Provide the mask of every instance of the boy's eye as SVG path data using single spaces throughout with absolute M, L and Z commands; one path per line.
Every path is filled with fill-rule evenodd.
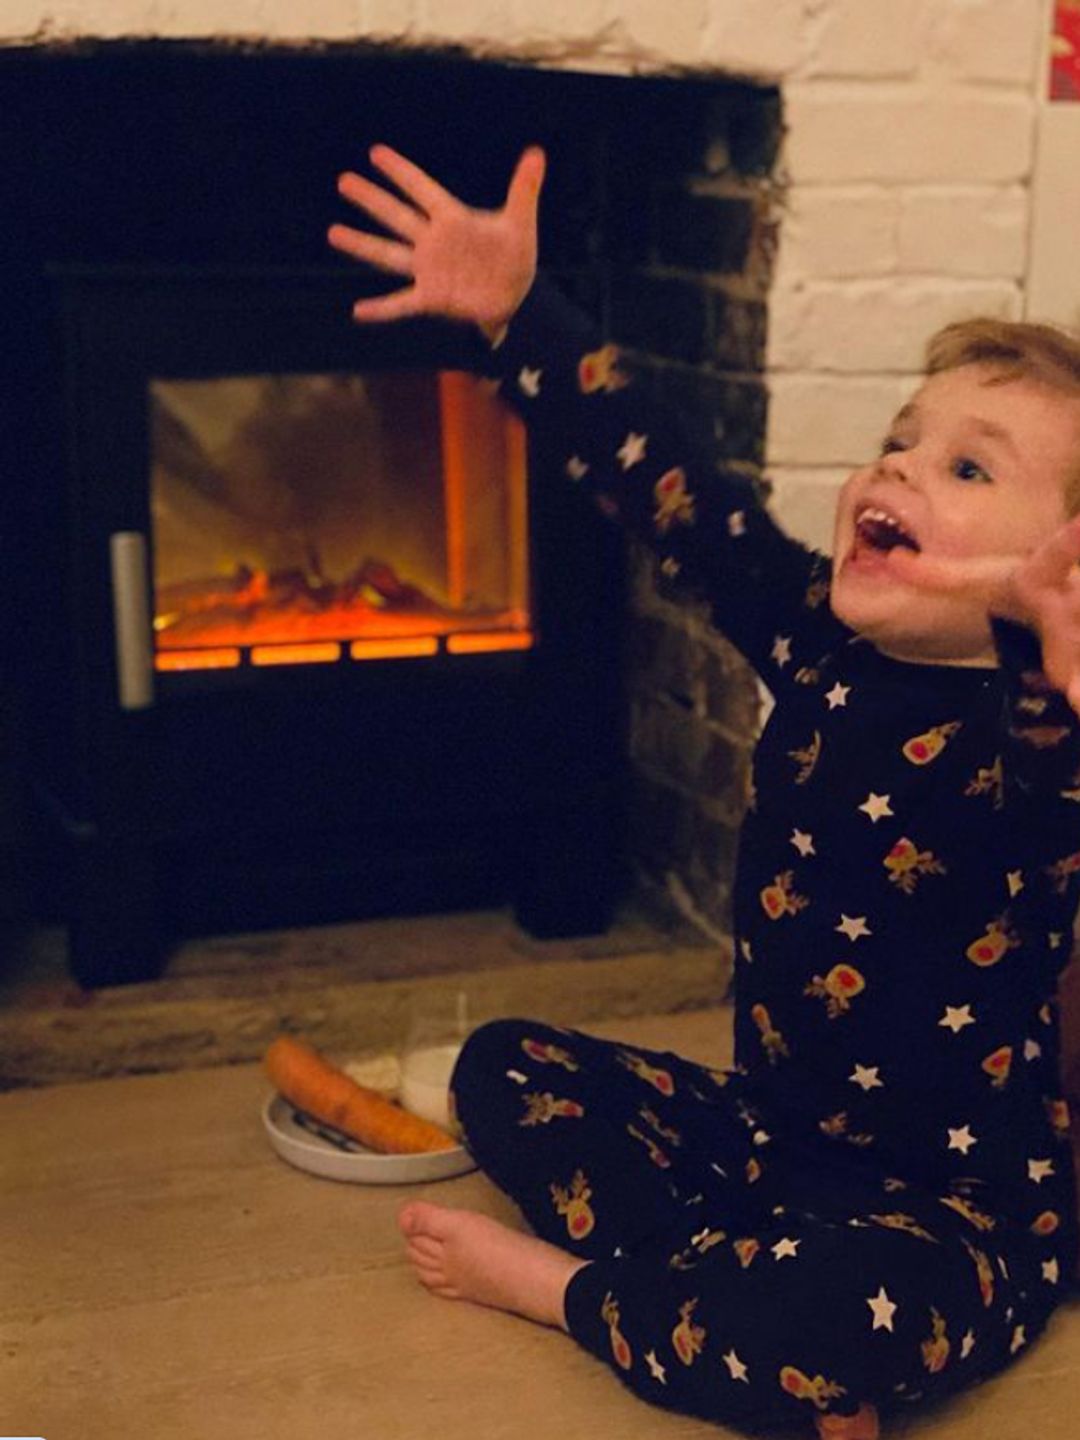
M 991 483 L 992 477 L 981 465 L 966 457 L 960 457 L 954 463 L 953 470 L 955 475 L 961 480 L 985 483 Z
M 900 441 L 894 436 L 887 436 L 882 442 L 880 448 L 880 455 L 884 456 L 901 450 L 904 448 Z

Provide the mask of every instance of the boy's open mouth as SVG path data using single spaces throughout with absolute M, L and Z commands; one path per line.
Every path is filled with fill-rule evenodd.
M 863 549 L 879 553 L 883 553 L 898 547 L 906 548 L 918 553 L 921 547 L 915 537 L 910 533 L 896 516 L 878 507 L 868 506 L 859 513 L 855 523 L 855 547 L 857 551 Z

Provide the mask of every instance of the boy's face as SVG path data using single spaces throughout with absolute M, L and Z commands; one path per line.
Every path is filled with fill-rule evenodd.
M 1080 455 L 1080 407 L 1049 387 L 1029 379 L 1002 380 L 994 366 L 970 365 L 931 376 L 893 421 L 877 461 L 853 473 L 841 490 L 836 514 L 831 605 L 836 616 L 894 658 L 912 661 L 981 665 L 996 664 L 986 607 L 969 597 L 922 590 L 893 578 L 885 550 L 899 541 L 941 557 L 1023 556 L 1048 537 L 1066 520 L 1064 486 Z

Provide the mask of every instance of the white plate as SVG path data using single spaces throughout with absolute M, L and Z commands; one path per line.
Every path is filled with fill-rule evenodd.
M 348 1137 L 342 1136 L 299 1112 L 281 1094 L 273 1093 L 267 1099 L 262 1110 L 263 1123 L 273 1148 L 287 1162 L 310 1173 L 327 1178 L 356 1183 L 394 1185 L 442 1180 L 470 1172 L 477 1167 L 464 1146 L 444 1151 L 402 1155 L 384 1155 L 369 1150 Z

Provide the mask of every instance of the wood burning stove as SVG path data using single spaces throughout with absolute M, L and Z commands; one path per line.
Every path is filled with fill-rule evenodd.
M 348 315 L 364 281 L 340 270 L 68 267 L 53 272 L 68 431 L 68 603 L 52 617 L 54 651 L 68 647 L 70 687 L 42 728 L 35 785 L 71 865 L 69 908 L 74 973 L 91 985 L 154 973 L 172 931 L 291 923 L 512 900 L 522 924 L 539 936 L 596 930 L 605 924 L 614 889 L 620 541 L 552 469 L 486 385 L 467 374 L 475 341 L 464 331 L 431 323 L 359 330 Z

